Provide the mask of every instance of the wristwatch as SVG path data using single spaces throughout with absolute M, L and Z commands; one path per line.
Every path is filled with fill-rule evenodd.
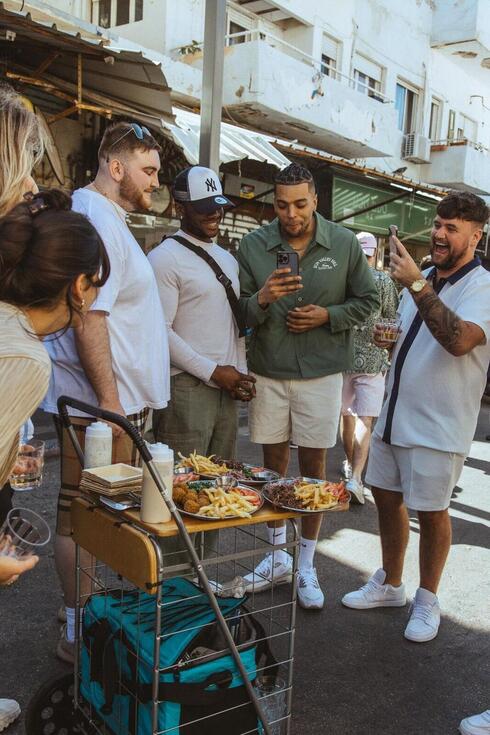
M 425 278 L 421 278 L 416 280 L 411 284 L 410 289 L 412 292 L 417 293 L 421 292 L 422 290 L 428 282 Z

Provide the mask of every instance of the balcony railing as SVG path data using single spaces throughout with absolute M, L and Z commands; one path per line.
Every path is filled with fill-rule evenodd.
M 439 140 L 431 140 L 431 150 L 437 151 L 446 149 L 446 148 L 458 146 L 468 146 L 480 152 L 490 153 L 490 150 L 482 144 L 481 144 L 464 137 L 462 138 L 455 138 Z
M 393 100 L 375 88 L 341 72 L 333 65 L 317 59 L 286 41 L 271 34 L 258 29 L 252 29 L 225 36 L 225 45 L 230 46 L 248 43 L 259 40 L 264 42 L 272 47 L 277 48 L 284 53 L 311 68 L 313 75 L 319 75 L 318 80 L 322 81 L 324 77 L 348 86 L 354 89 L 376 101 L 383 103 L 393 103 Z M 187 56 L 202 52 L 203 48 L 203 42 L 193 42 L 191 44 L 172 49 L 172 58 L 179 58 L 179 56 Z M 326 68 L 329 73 L 324 73 Z

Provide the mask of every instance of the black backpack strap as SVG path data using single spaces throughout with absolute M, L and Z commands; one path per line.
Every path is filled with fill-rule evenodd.
M 239 301 L 233 288 L 231 281 L 211 255 L 202 248 L 196 245 L 185 238 L 177 235 L 173 235 L 168 238 L 175 240 L 204 260 L 214 272 L 219 283 L 224 287 L 230 307 L 232 311 L 235 321 L 239 330 L 239 336 L 242 337 L 247 334 L 247 329 L 245 319 L 244 319 L 239 305 Z

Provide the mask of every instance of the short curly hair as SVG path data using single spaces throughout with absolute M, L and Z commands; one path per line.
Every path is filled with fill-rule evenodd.
M 464 191 L 456 191 L 450 193 L 439 202 L 436 209 L 438 215 L 444 219 L 460 219 L 477 223 L 482 226 L 488 221 L 490 215 L 490 211 L 484 200 L 480 197 L 472 193 Z
M 298 163 L 292 163 L 278 172 L 274 179 L 274 184 L 287 185 L 295 185 L 303 183 L 307 183 L 310 191 L 315 192 L 316 190 L 315 182 L 312 173 L 306 167 Z

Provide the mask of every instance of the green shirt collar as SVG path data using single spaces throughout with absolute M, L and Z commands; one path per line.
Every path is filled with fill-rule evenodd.
M 316 226 L 315 243 L 329 250 L 331 249 L 331 245 L 329 243 L 329 222 L 315 213 Z M 283 240 L 278 219 L 276 218 L 270 225 L 270 235 L 266 247 L 268 251 L 282 245 L 284 241 Z

